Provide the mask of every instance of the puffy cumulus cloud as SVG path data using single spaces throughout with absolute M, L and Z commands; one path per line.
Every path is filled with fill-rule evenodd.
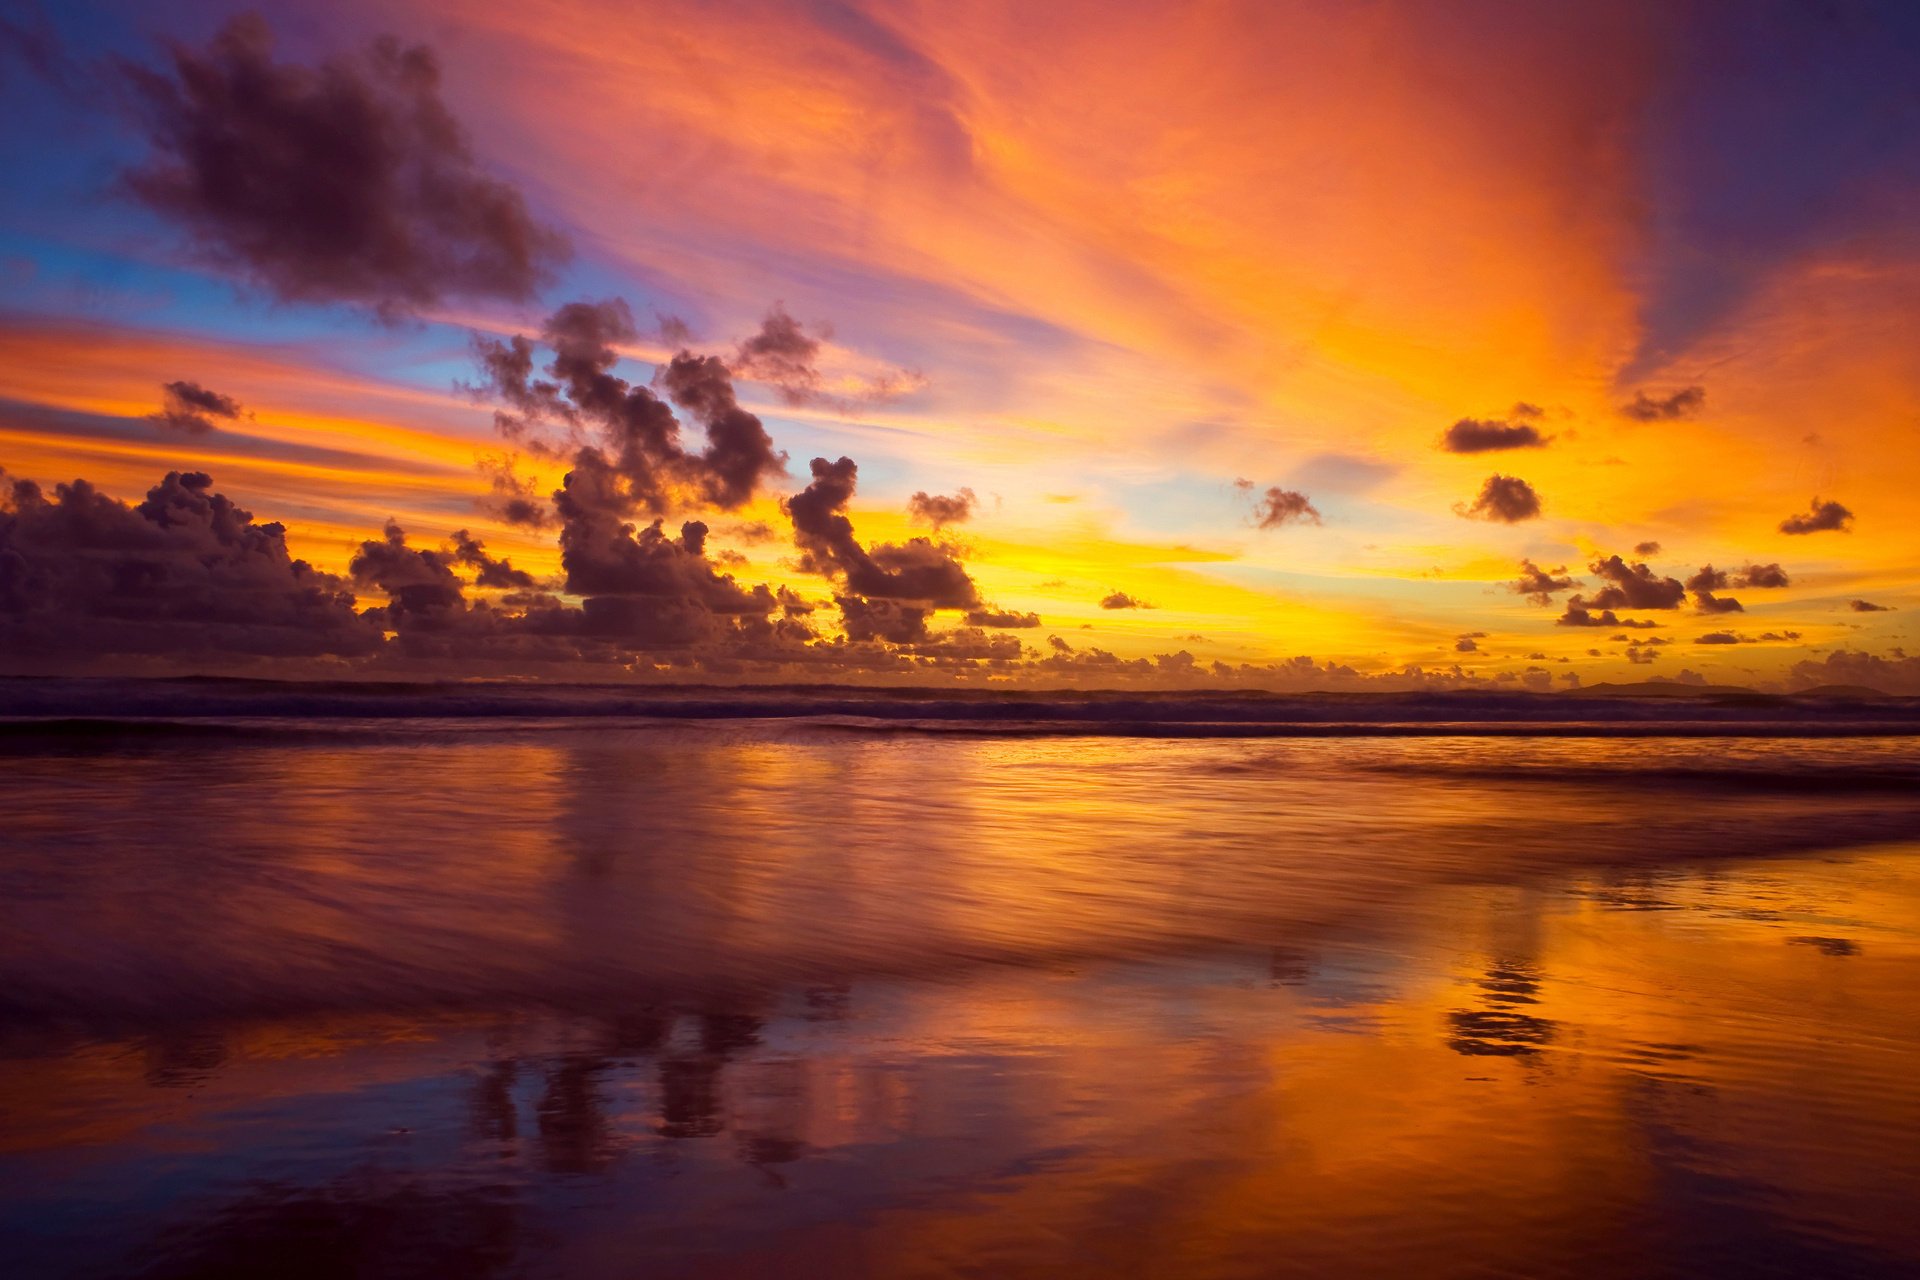
M 1822 662 L 1808 659 L 1795 663 L 1788 672 L 1787 682 L 1790 689 L 1801 691 L 1827 686 L 1862 686 L 1893 695 L 1920 696 L 1920 658 L 1909 656 L 1902 650 L 1896 649 L 1884 655 L 1855 650 L 1840 650 L 1830 653 Z
M 1663 548 L 1660 542 L 1652 540 L 1637 543 L 1634 549 L 1635 554 L 1644 557 L 1649 557 L 1660 554 Z
M 1848 603 L 1848 607 L 1851 611 L 1862 613 L 1893 611 L 1893 607 L 1875 603 L 1859 598 L 1855 598 Z
M 1255 505 L 1254 512 L 1256 527 L 1264 530 L 1278 528 L 1290 524 L 1322 524 L 1322 516 L 1306 494 L 1276 486 L 1267 488 L 1264 495 Z M 1252 488 L 1250 484 L 1242 487 Z
M 1107 610 L 1140 609 L 1153 608 L 1152 604 L 1117 589 L 1100 600 L 1100 607 Z
M 496 401 L 496 423 L 503 435 L 551 457 L 572 456 L 576 474 L 585 472 L 593 491 L 575 498 L 621 512 L 643 510 L 656 515 L 687 505 L 736 509 L 751 499 L 765 481 L 785 475 L 786 454 L 777 451 L 759 418 L 738 405 L 727 368 L 718 358 L 681 351 L 657 371 L 656 380 L 670 399 L 702 426 L 707 442 L 698 452 L 685 446 L 674 410 L 651 390 L 614 374 L 619 345 L 638 338 L 631 312 L 624 300 L 565 303 L 546 320 L 540 337 L 553 354 L 544 368 L 537 366 L 536 343 L 522 335 L 500 340 L 476 336 L 474 343 L 483 379 L 467 389 L 474 397 Z M 496 476 L 496 494 L 509 504 L 527 497 L 516 490 L 500 496 L 501 480 Z
M 1692 592 L 1696 608 L 1701 613 L 1712 614 L 1744 612 L 1744 607 L 1736 598 L 1716 596 L 1715 592 L 1728 587 L 1729 575 L 1708 564 L 1688 578 L 1685 585 Z
M 1504 523 L 1516 523 L 1537 517 L 1541 514 L 1542 504 L 1539 495 L 1529 483 L 1517 477 L 1493 474 L 1485 482 L 1472 504 L 1454 504 L 1455 513 L 1466 518 L 1475 518 Z
M 972 627 L 1002 629 L 1030 629 L 1042 626 L 1039 614 L 1030 612 L 1025 613 L 992 609 L 970 611 L 966 618 L 967 625 Z
M 506 590 L 532 589 L 536 584 L 533 574 L 514 568 L 507 558 L 496 558 L 487 553 L 482 542 L 463 529 L 453 535 L 450 554 L 453 562 L 474 571 L 474 584 L 483 588 Z
M 1642 422 L 1669 421 L 1694 417 L 1704 409 L 1706 394 L 1704 387 L 1690 386 L 1662 397 L 1651 396 L 1644 390 L 1636 392 L 1634 399 L 1620 408 L 1621 415 Z
M 408 547 L 405 532 L 391 519 L 385 526 L 383 539 L 363 542 L 349 563 L 349 573 L 357 586 L 378 588 L 389 596 L 390 623 L 398 626 L 415 619 L 427 620 L 429 624 L 464 606 L 462 582 L 451 566 L 450 557 L 434 551 Z
M 362 303 L 388 313 L 415 310 L 451 298 L 529 299 L 568 255 L 564 239 L 532 219 L 519 192 L 479 170 L 459 125 L 440 98 L 438 64 L 430 50 L 382 38 L 358 56 L 336 58 L 311 68 L 275 62 L 270 31 L 261 19 L 249 15 L 228 23 L 204 51 L 172 46 L 168 70 L 125 67 L 152 144 L 152 156 L 124 176 L 128 188 L 145 204 L 184 228 L 202 256 L 285 300 Z
M 1567 575 L 1565 567 L 1561 566 L 1546 571 L 1529 559 L 1521 561 L 1519 578 L 1509 585 L 1511 590 L 1543 606 L 1550 604 L 1553 594 L 1581 585 L 1577 580 Z
M 209 475 L 172 471 L 135 506 L 115 501 L 82 479 L 56 486 L 50 498 L 33 481 L 1 478 L 5 494 L 0 516 L 0 651 L 19 658 L 42 658 L 73 667 L 105 655 L 302 657 L 369 654 L 381 644 L 379 628 L 357 614 L 348 584 L 289 555 L 282 525 L 260 522 L 213 489 Z
M 1696 640 L 1696 644 L 1707 645 L 1729 645 L 1743 642 L 1743 638 L 1730 632 L 1716 632 L 1699 635 Z
M 1645 563 L 1626 564 L 1618 554 L 1590 563 L 1590 571 L 1608 583 L 1587 602 L 1595 608 L 1675 609 L 1685 600 L 1687 588 L 1680 580 L 1655 574 Z
M 1515 449 L 1544 447 L 1550 439 L 1529 423 L 1489 419 L 1462 418 L 1453 423 L 1442 436 L 1439 447 L 1447 452 L 1467 454 Z M 1540 412 L 1534 405 L 1515 405 L 1516 414 L 1524 410 L 1526 416 L 1539 416 Z
M 1484 633 L 1477 633 L 1472 635 L 1464 635 L 1457 638 L 1453 647 L 1456 652 L 1470 653 L 1479 651 L 1478 639 L 1483 637 Z
M 976 586 L 959 561 L 945 548 L 923 537 L 896 544 L 861 545 L 846 511 L 857 481 L 857 464 L 844 456 L 836 461 L 816 457 L 810 464 L 812 478 L 806 488 L 782 502 L 792 523 L 804 570 L 843 582 L 850 594 L 937 609 L 973 609 L 980 605 Z
M 1811 499 L 1808 512 L 1791 515 L 1778 525 L 1780 532 L 1792 535 L 1804 535 L 1825 531 L 1851 532 L 1850 526 L 1855 514 L 1836 500 L 1823 501 L 1816 495 Z
M 167 429 L 193 435 L 205 435 L 217 429 L 216 419 L 234 421 L 244 415 L 244 409 L 236 399 L 208 389 L 192 381 L 179 380 L 163 384 L 163 403 L 160 410 L 148 416 L 148 421 Z
M 1782 589 L 1791 586 L 1790 577 L 1779 563 L 1749 564 L 1735 574 L 1731 581 L 1732 586 L 1753 589 Z
M 1660 655 L 1655 649 L 1630 645 L 1624 650 L 1624 655 L 1631 664 L 1640 665 L 1650 664 L 1657 660 Z
M 908 508 L 911 518 L 939 530 L 949 524 L 963 523 L 971 518 L 978 501 L 972 489 L 962 487 L 952 496 L 930 494 L 924 491 L 916 491 L 909 499 Z

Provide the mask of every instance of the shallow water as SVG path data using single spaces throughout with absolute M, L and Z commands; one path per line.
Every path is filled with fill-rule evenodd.
M 0 767 L 0 1233 L 17 1275 L 162 1275 L 1910 1275 L 1920 1268 L 1920 743 L 1913 739 L 1447 737 L 1217 740 L 873 734 L 829 725 L 733 722 L 246 724 L 226 733 L 14 735 Z

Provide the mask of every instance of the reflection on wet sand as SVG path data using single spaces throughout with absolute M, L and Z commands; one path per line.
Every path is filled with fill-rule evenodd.
M 1103 743 L 1091 764 L 1040 745 L 800 748 L 746 741 L 522 745 L 435 758 L 445 790 L 406 789 L 392 754 L 353 752 L 121 760 L 113 778 L 31 761 L 41 796 L 80 806 L 102 785 L 153 798 L 185 772 L 216 777 L 191 819 L 109 816 L 114 839 L 44 806 L 7 887 L 35 886 L 45 915 L 8 908 L 51 946 L 40 964 L 0 941 L 1 975 L 46 988 L 15 995 L 0 1051 L 0 1228 L 24 1275 L 287 1275 L 1909 1275 L 1920 1267 L 1920 1022 L 1920 844 L 1846 842 L 1817 855 L 1721 844 L 1684 856 L 1764 807 L 1791 829 L 1881 830 L 1901 817 L 1900 798 L 1734 793 L 1642 815 L 1637 850 L 1615 821 L 1636 799 L 1618 783 L 1526 789 L 1433 771 L 1423 788 L 1269 746 L 1205 753 Z M 475 824 L 488 779 L 506 767 L 516 790 Z M 89 874 L 139 888 L 146 901 L 98 892 L 72 865 L 84 853 Z M 293 821 L 248 816 L 266 786 Z M 1527 836 L 1552 806 L 1552 839 Z

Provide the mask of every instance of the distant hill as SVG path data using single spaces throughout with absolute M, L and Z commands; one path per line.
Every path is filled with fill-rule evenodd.
M 1683 698 L 1756 697 L 1763 696 L 1756 691 L 1742 686 L 1720 685 L 1699 685 L 1659 680 L 1651 680 L 1638 683 L 1601 683 L 1570 690 L 1568 696 Z
M 1620 698 L 1729 699 L 1782 698 L 1838 700 L 1883 700 L 1893 696 L 1874 688 L 1858 685 L 1823 685 L 1786 694 L 1766 694 L 1743 686 L 1687 684 L 1673 681 L 1650 680 L 1642 683 L 1601 683 L 1568 691 L 1568 696 L 1590 696 Z

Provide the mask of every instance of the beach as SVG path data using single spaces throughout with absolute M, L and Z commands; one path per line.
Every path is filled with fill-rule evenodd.
M 1920 1265 L 1920 1230 L 1901 1210 L 1920 1189 L 1920 1032 L 1903 1008 L 1920 966 L 1920 765 L 1912 737 L 1322 735 L 1256 738 L 903 729 L 832 717 L 500 717 L 286 715 L 10 722 L 0 799 L 9 818 L 0 940 L 0 1229 L 32 1275 L 221 1275 L 269 1255 L 284 1274 L 630 1275 L 978 1275 L 1901 1275 Z

